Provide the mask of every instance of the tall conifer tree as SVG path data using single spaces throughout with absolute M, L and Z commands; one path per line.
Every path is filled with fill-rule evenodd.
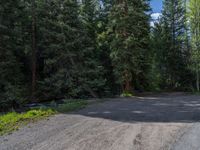
M 186 78 L 188 73 L 187 64 L 189 59 L 188 52 L 187 34 L 186 19 L 186 10 L 184 1 L 180 0 L 165 0 L 164 3 L 162 15 L 161 22 L 163 29 L 164 39 L 167 39 L 168 44 L 163 45 L 163 49 L 165 57 L 166 63 L 165 67 L 166 67 L 166 82 L 170 88 L 176 88 L 180 87 L 185 84 Z
M 200 62 L 199 64 L 200 56 L 200 0 L 190 0 L 189 5 L 189 18 L 191 33 L 192 52 L 192 68 L 196 73 L 196 88 L 199 93 L 200 90 L 199 84 L 200 72 Z
M 24 77 L 22 71 L 22 64 L 20 61 L 21 57 L 23 54 L 23 49 L 22 40 L 23 42 L 22 23 L 23 17 L 21 17 L 24 8 L 21 2 L 22 1 L 3 0 L 1 1 L 0 2 L 0 110 L 3 110 L 3 108 L 12 107 L 21 103 L 22 95 L 22 90 L 25 86 L 23 81 Z
M 146 12 L 149 10 L 149 6 L 148 1 L 144 0 L 134 0 L 136 1 L 128 0 L 115 0 L 112 9 L 109 16 L 109 27 L 108 34 L 111 39 L 111 57 L 113 62 L 115 74 L 120 85 L 122 86 L 123 92 L 131 92 L 134 86 L 133 84 L 134 80 L 140 76 L 144 69 L 142 64 L 145 63 L 145 53 L 147 52 L 149 33 L 149 16 Z

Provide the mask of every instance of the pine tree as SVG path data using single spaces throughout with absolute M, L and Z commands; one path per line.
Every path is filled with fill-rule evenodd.
M 111 39 L 111 57 L 113 62 L 115 74 L 119 83 L 121 86 L 124 92 L 131 92 L 133 89 L 133 85 L 134 80 L 139 78 L 143 71 L 143 65 L 140 65 L 145 63 L 145 53 L 147 52 L 149 33 L 149 16 L 146 14 L 149 9 L 148 1 L 144 1 L 138 0 L 134 1 L 124 0 L 116 0 L 113 5 L 112 9 L 109 16 L 109 21 L 110 19 L 109 26 L 108 34 Z
M 31 9 L 32 17 L 32 33 L 31 31 L 32 37 L 32 101 L 35 101 L 35 97 L 36 83 L 36 78 L 37 70 L 36 72 L 37 66 L 37 48 L 36 33 L 36 4 L 35 0 L 32 0 L 31 4 L 32 10 Z
M 165 88 L 166 82 L 165 83 L 166 75 L 166 68 L 167 68 L 166 64 L 166 60 L 165 53 L 164 55 L 165 49 L 163 48 L 167 47 L 169 41 L 168 40 L 164 34 L 164 30 L 165 31 L 161 23 L 159 19 L 156 23 L 155 21 L 153 28 L 152 26 L 151 38 L 151 42 L 152 52 L 151 56 L 152 56 L 151 60 L 152 62 L 150 74 L 151 84 L 151 88 L 155 90 L 159 90 Z
M 103 66 L 104 70 L 104 77 L 106 80 L 105 87 L 107 90 L 107 95 L 111 96 L 119 93 L 115 78 L 113 70 L 112 61 L 110 57 L 111 50 L 109 41 L 109 37 L 106 34 L 108 26 L 109 21 L 109 17 L 108 17 L 113 5 L 113 1 L 109 0 L 102 0 L 101 2 L 101 6 L 99 11 L 97 25 L 97 48 L 100 54 L 100 60 Z
M 196 73 L 196 88 L 199 93 L 200 88 L 199 87 L 199 77 L 200 65 L 199 61 L 200 57 L 200 0 L 190 0 L 189 5 L 189 18 L 191 33 L 192 52 L 192 68 Z
M 89 53 L 90 51 L 90 55 L 86 55 L 86 58 L 89 60 L 86 60 L 88 65 L 86 71 L 87 72 L 92 72 L 86 76 L 90 76 L 92 78 L 96 78 L 92 84 L 91 80 L 90 83 L 91 87 L 95 88 L 98 95 L 104 95 L 106 91 L 106 85 L 107 80 L 105 76 L 105 70 L 101 57 L 102 50 L 99 48 L 98 40 L 98 36 L 101 29 L 100 25 L 101 13 L 101 7 L 102 7 L 99 1 L 97 0 L 84 0 L 82 1 L 81 14 L 81 20 L 83 24 L 87 38 L 87 43 L 86 48 Z M 87 80 L 89 81 L 90 79 L 88 78 Z
M 23 97 L 22 91 L 24 88 L 24 81 L 23 83 L 24 76 L 22 72 L 22 64 L 20 61 L 22 55 L 23 57 L 23 45 L 22 47 L 23 36 L 21 35 L 22 29 L 22 22 L 23 18 L 20 18 L 21 13 L 22 15 L 23 10 L 23 6 L 21 2 L 22 1 L 17 1 L 7 0 L 9 1 L 2 0 L 0 3 L 0 110 L 6 109 L 10 107 L 14 107 L 19 105 L 23 101 L 21 101 Z
M 162 15 L 162 20 L 161 20 L 164 32 L 165 40 L 166 38 L 168 43 L 167 45 L 165 44 L 163 48 L 165 50 L 164 52 L 166 59 L 166 73 L 168 77 L 166 77 L 166 81 L 168 82 L 168 86 L 171 88 L 176 88 L 180 87 L 184 85 L 185 77 L 188 77 L 188 71 L 187 66 L 189 58 L 188 57 L 187 36 L 186 34 L 185 34 L 187 30 L 185 22 L 186 18 L 186 9 L 183 1 L 181 0 L 165 0 L 164 3 Z
M 98 60 L 96 48 L 95 34 L 93 34 L 92 28 L 88 28 L 82 21 L 83 13 L 80 19 L 79 15 L 79 6 L 76 1 L 61 0 L 59 1 L 48 1 L 50 2 L 43 1 L 40 6 L 41 13 L 40 11 L 39 31 L 39 39 L 38 48 L 40 52 L 39 56 L 40 64 L 40 78 L 39 83 L 38 95 L 43 95 L 43 97 L 49 99 L 53 98 L 72 97 L 91 96 L 96 97 L 98 92 L 102 89 L 105 81 L 102 77 L 103 69 Z M 87 15 L 85 19 L 89 19 Z

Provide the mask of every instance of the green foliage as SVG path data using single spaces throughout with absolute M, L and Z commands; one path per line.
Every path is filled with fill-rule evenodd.
M 38 91 L 38 95 L 42 97 L 42 99 L 49 99 L 63 97 L 73 98 L 74 97 L 79 97 L 80 94 L 82 97 L 97 96 L 100 91 L 104 92 L 103 91 L 105 80 L 102 76 L 103 74 L 103 67 L 98 59 L 98 52 L 96 47 L 95 22 L 90 22 L 94 16 L 86 11 L 88 11 L 94 7 L 87 3 L 88 7 L 83 4 L 83 7 L 81 12 L 81 16 L 79 19 L 79 7 L 76 1 L 54 1 L 50 4 L 45 1 L 40 2 L 39 11 L 43 14 L 38 21 L 40 26 L 38 30 L 40 30 L 42 34 L 38 33 L 40 38 L 40 42 L 38 43 L 42 50 L 41 53 L 41 58 L 45 63 L 40 65 L 43 69 L 41 73 L 41 77 L 38 83 L 39 84 Z M 59 5 L 62 4 L 62 7 Z
M 111 10 L 109 17 L 108 29 L 107 34 L 110 40 L 111 54 L 110 54 L 114 68 L 114 72 L 117 80 L 119 84 L 123 87 L 123 90 L 127 91 L 131 91 L 133 83 L 141 82 L 141 80 L 145 81 L 144 73 L 146 69 L 147 65 L 148 52 L 149 32 L 150 32 L 149 27 L 149 17 L 148 13 L 149 9 L 148 1 L 144 0 L 142 1 L 138 0 L 134 1 L 131 1 L 115 1 Z
M 84 108 L 88 105 L 87 101 L 81 100 L 83 101 L 76 101 L 72 100 L 74 101 L 67 101 L 66 103 L 62 104 L 55 108 L 58 112 L 67 112 L 74 111 Z
M 23 73 L 24 65 L 23 67 L 24 62 L 20 61 L 23 59 L 24 51 L 23 52 L 24 46 L 21 44 L 25 42 L 24 41 L 23 39 L 24 35 L 21 34 L 22 28 L 19 24 L 23 24 L 23 18 L 18 17 L 24 12 L 24 8 L 23 5 L 21 5 L 20 1 L 15 1 L 9 0 L 7 1 L 4 0 L 0 1 L 0 111 L 5 110 L 9 108 L 14 107 L 21 104 L 23 99 L 26 95 L 25 86 L 26 88 L 25 77 Z
M 0 115 L 0 135 L 11 133 L 12 131 L 17 130 L 22 126 L 34 121 L 48 117 L 55 114 L 59 112 L 62 113 L 70 112 L 71 111 L 75 111 L 83 108 L 87 106 L 88 104 L 88 102 L 83 100 L 70 100 L 72 101 L 67 100 L 64 104 L 56 105 L 55 102 L 52 102 L 50 107 L 47 107 L 35 109 L 22 113 L 11 112 L 3 115 Z
M 132 93 L 128 92 L 123 92 L 121 95 L 121 97 L 132 97 L 134 95 Z
M 11 108 L 15 108 L 19 107 L 23 104 L 25 103 L 24 94 L 22 94 L 24 90 L 19 88 L 22 88 L 16 85 L 15 86 L 11 85 L 7 85 L 3 91 L 5 92 L 0 93 L 1 100 L 0 105 L 0 109 L 1 111 L 5 111 Z
M 153 76 L 153 86 L 159 89 L 177 89 L 182 90 L 186 88 L 191 85 L 191 79 L 190 81 L 192 75 L 188 67 L 190 62 L 190 53 L 188 36 L 188 30 L 186 16 L 186 3 L 182 0 L 165 0 L 163 4 L 163 9 L 161 18 L 158 23 L 155 24 L 152 31 L 152 49 L 153 47 L 152 63 L 151 80 Z
M 196 87 L 197 91 L 200 91 L 199 84 L 200 84 L 199 81 L 200 63 L 199 64 L 200 54 L 200 28 L 199 24 L 200 20 L 200 1 L 198 0 L 190 0 L 189 5 L 188 19 L 189 19 L 191 31 L 191 43 L 192 47 L 191 58 L 191 69 L 196 75 Z
M 43 109 L 40 109 L 36 110 L 31 110 L 25 113 L 19 113 L 13 112 L 5 114 L 0 116 L 0 135 L 6 134 L 18 129 L 23 125 L 24 125 L 32 121 L 35 121 L 39 119 L 47 117 L 51 115 L 55 114 L 55 111 L 51 109 L 41 110 Z

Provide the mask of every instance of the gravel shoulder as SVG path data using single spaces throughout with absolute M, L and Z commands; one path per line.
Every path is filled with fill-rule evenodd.
M 166 94 L 141 97 L 111 99 L 105 102 L 91 105 L 81 111 L 65 114 L 60 114 L 27 126 L 12 134 L 0 137 L 0 150 L 79 150 L 187 150 L 196 150 L 200 147 L 198 144 L 200 140 L 200 124 L 198 123 L 200 119 L 200 96 L 189 95 L 176 93 L 177 94 Z

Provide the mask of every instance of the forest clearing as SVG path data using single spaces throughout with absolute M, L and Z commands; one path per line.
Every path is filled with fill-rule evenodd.
M 0 150 L 137 150 L 200 150 L 200 124 L 200 29 L 200 0 L 0 0 Z

